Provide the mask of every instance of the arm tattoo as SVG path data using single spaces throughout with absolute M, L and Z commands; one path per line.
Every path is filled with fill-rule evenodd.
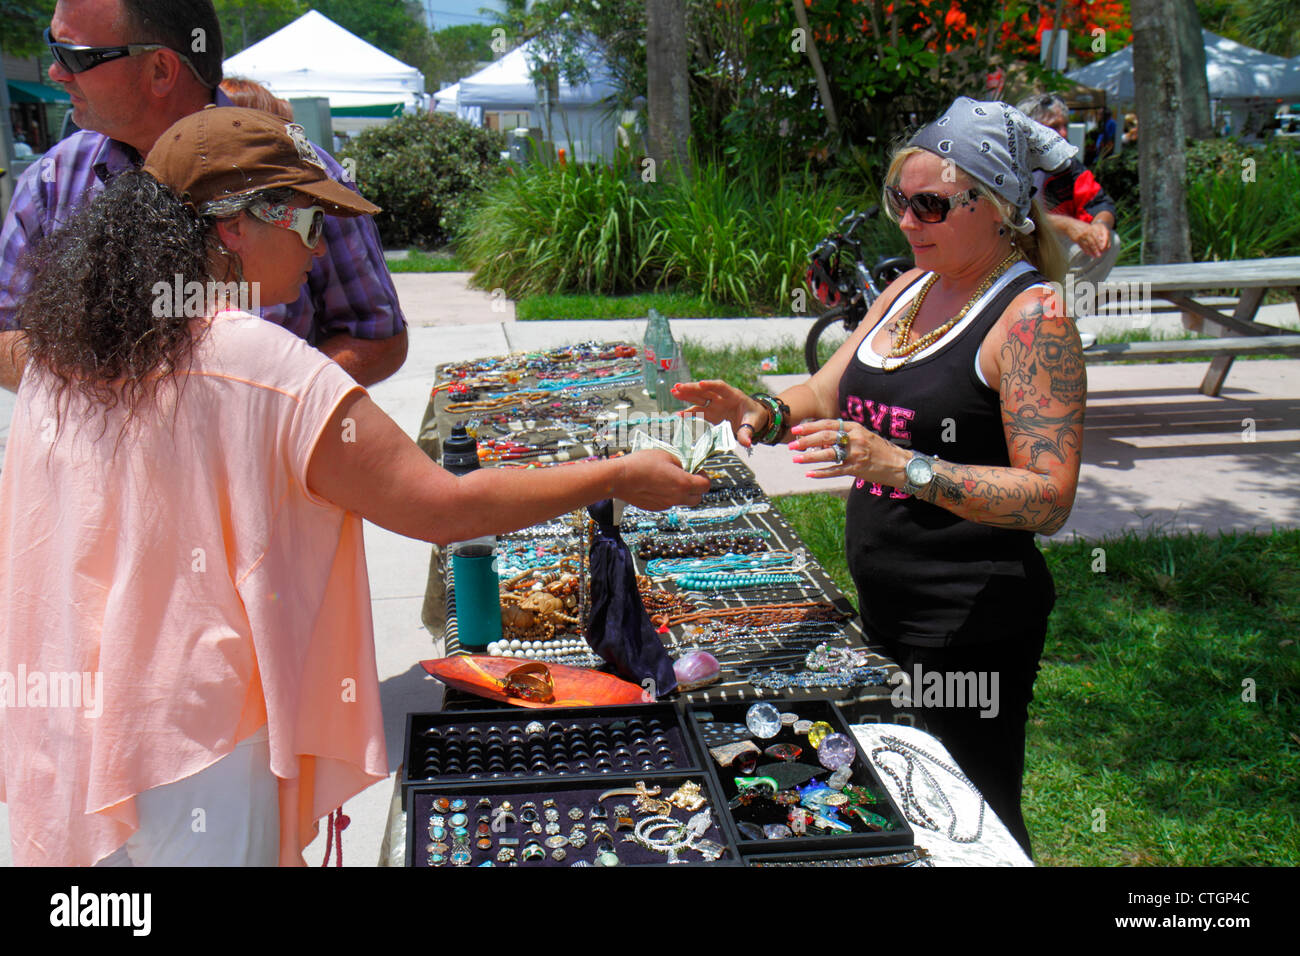
M 1052 533 L 1060 529 L 1068 517 L 1074 494 L 1063 495 L 1061 480 L 1072 476 L 1070 487 L 1078 480 L 1086 391 L 1086 374 L 1081 349 L 1068 317 L 1046 314 L 1041 301 L 1035 301 L 1021 313 L 1001 348 L 1002 374 L 1000 386 L 1004 427 L 1011 459 L 1025 462 L 1023 468 L 938 463 L 924 499 L 982 524 Z

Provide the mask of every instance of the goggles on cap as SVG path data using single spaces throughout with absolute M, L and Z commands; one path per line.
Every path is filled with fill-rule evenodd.
M 285 203 L 274 204 L 259 200 L 247 207 L 247 211 L 262 222 L 297 233 L 307 249 L 315 249 L 323 232 L 325 221 L 325 213 L 323 207 L 315 206 L 301 208 Z
M 154 43 L 137 43 L 105 47 L 93 47 L 60 42 L 54 40 L 48 26 L 44 32 L 44 40 L 49 47 L 54 60 L 69 73 L 80 74 L 112 60 L 140 55 L 144 53 L 170 48 L 164 44 Z M 211 86 L 200 75 L 192 62 L 185 54 L 172 50 L 184 62 L 204 86 Z

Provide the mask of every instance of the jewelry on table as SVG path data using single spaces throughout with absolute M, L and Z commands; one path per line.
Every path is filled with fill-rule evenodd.
M 894 736 L 881 736 L 881 746 L 872 749 L 872 760 L 879 769 L 891 777 L 899 789 L 902 801 L 901 808 L 910 821 L 925 828 L 938 832 L 940 827 L 925 811 L 918 799 L 912 784 L 914 771 L 919 771 L 936 795 L 950 818 L 947 835 L 951 841 L 959 843 L 973 843 L 981 840 L 986 802 L 982 794 L 964 773 L 915 746 Z M 979 800 L 979 816 L 977 828 L 973 835 L 958 837 L 956 833 L 958 824 L 957 814 L 947 796 L 924 765 L 921 760 L 927 761 L 948 773 L 967 786 Z M 879 755 L 890 753 L 902 757 L 906 766 L 906 774 L 902 779 Z

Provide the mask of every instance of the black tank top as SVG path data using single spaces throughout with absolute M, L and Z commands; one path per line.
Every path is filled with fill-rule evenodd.
M 897 489 L 858 480 L 850 493 L 847 508 L 846 546 L 849 568 L 858 590 L 864 629 L 871 639 L 923 646 L 966 645 L 1019 637 L 1040 627 L 1055 600 L 1051 577 L 1029 531 L 1003 529 L 972 522 Z M 868 366 L 855 353 L 839 386 L 840 416 L 860 423 L 895 444 L 962 464 L 1009 466 L 998 391 L 980 381 L 975 372 L 979 347 L 1014 297 L 1045 277 L 1022 266 L 997 285 L 975 315 L 937 352 L 917 358 L 894 372 Z M 874 328 L 859 348 L 871 349 Z

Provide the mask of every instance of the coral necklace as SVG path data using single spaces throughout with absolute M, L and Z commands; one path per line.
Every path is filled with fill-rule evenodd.
M 895 327 L 896 343 L 884 358 L 902 360 L 891 366 L 882 361 L 882 370 L 889 372 L 903 367 L 917 354 L 939 339 L 961 321 L 975 304 L 988 290 L 1021 256 L 1021 252 L 1014 250 L 993 269 L 958 313 L 945 323 L 913 342 L 909 342 L 914 322 L 927 294 L 939 277 L 937 273 L 930 276 L 925 282 L 905 315 Z

